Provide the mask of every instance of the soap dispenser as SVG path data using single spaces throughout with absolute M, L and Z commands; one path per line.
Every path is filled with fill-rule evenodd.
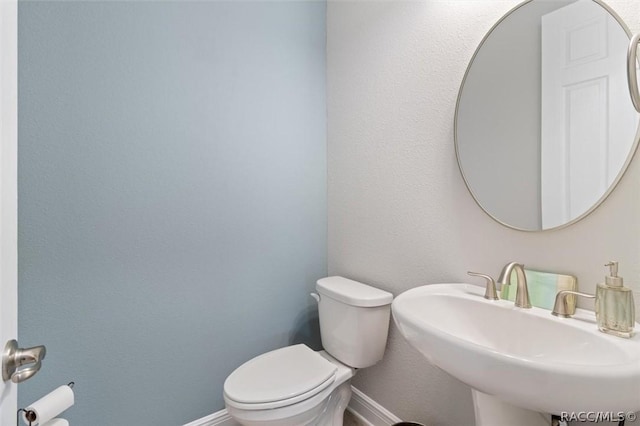
M 633 336 L 633 329 L 635 322 L 635 310 L 632 290 L 623 286 L 623 278 L 618 276 L 618 262 L 612 261 L 605 265 L 610 268 L 610 275 L 605 277 L 605 282 L 597 284 L 595 310 L 598 327 L 600 331 L 620 337 L 629 338 Z

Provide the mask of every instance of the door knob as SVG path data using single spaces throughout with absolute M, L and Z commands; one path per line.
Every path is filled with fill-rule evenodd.
M 11 340 L 7 342 L 2 358 L 2 377 L 4 382 L 10 380 L 14 383 L 20 383 L 34 376 L 40 369 L 42 365 L 42 361 L 45 357 L 46 353 L 46 349 L 44 345 L 27 348 L 19 348 L 16 340 Z M 22 365 L 29 365 L 31 366 L 20 369 Z

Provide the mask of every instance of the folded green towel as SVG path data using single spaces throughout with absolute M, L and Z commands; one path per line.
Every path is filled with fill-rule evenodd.
M 551 310 L 554 306 L 556 294 L 562 290 L 568 290 L 577 291 L 577 280 L 576 276 L 558 274 L 525 269 L 525 273 L 527 281 L 530 299 L 532 305 L 538 307 Z M 515 301 L 517 280 L 514 270 L 510 279 L 511 285 L 503 285 L 501 291 L 501 299 Z M 566 301 L 571 305 L 575 306 L 577 299 L 573 296 L 569 296 Z

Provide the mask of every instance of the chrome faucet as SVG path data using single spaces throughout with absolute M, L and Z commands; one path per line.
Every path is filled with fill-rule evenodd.
M 528 289 L 526 277 L 524 270 L 524 265 L 515 262 L 511 262 L 504 267 L 497 281 L 502 285 L 510 285 L 512 272 L 515 270 L 517 275 L 517 285 L 515 301 L 515 306 L 523 308 L 531 308 L 531 306 Z
M 575 291 L 566 290 L 562 290 L 557 293 L 552 314 L 559 317 L 565 318 L 569 318 L 576 313 L 576 305 L 574 300 L 573 303 L 569 303 L 568 298 L 578 296 L 587 298 L 592 299 L 596 299 L 595 295 L 588 294 Z
M 466 273 L 471 276 L 484 278 L 486 281 L 486 287 L 485 291 L 484 298 L 488 300 L 499 300 L 497 293 L 496 286 L 495 282 L 491 276 L 483 274 L 470 271 Z

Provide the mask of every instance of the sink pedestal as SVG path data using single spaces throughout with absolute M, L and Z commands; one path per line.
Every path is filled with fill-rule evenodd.
M 496 397 L 472 389 L 476 426 L 511 426 L 515 425 L 522 426 L 549 426 L 551 422 L 551 415 L 537 412 L 521 408 L 502 401 Z

